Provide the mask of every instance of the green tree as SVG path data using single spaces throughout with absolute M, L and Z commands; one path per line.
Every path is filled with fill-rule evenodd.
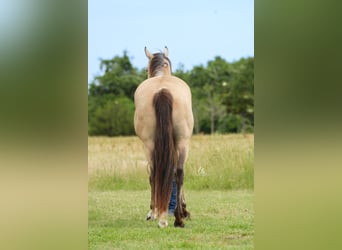
M 134 134 L 133 118 L 134 112 L 134 105 L 132 101 L 126 97 L 121 97 L 117 99 L 107 99 L 103 106 L 98 106 L 94 113 L 95 119 L 90 119 L 90 128 L 89 135 L 104 135 L 111 136 L 126 135 L 130 135 Z
M 133 101 L 135 89 L 146 77 L 146 72 L 137 70 L 131 63 L 126 51 L 124 51 L 123 56 L 116 56 L 112 59 L 108 60 L 101 59 L 100 68 L 105 73 L 102 75 L 96 76 L 89 86 L 88 101 L 88 131 L 89 135 L 105 135 L 109 136 L 124 135 L 134 135 L 134 129 L 133 125 L 134 105 Z
M 219 118 L 225 114 L 225 109 L 222 103 L 222 95 L 223 83 L 230 79 L 229 64 L 225 60 L 218 56 L 213 60 L 208 62 L 206 68 L 202 65 L 194 67 L 190 74 L 189 83 L 192 88 L 194 108 L 195 125 L 197 125 L 195 131 L 198 132 L 202 131 L 206 133 L 215 133 Z M 206 105 L 206 109 L 202 108 Z M 208 131 L 208 124 L 210 129 Z
M 109 94 L 113 94 L 116 96 L 127 96 L 133 100 L 134 91 L 140 83 L 144 80 L 146 76 L 140 71 L 132 65 L 126 51 L 124 51 L 123 56 L 116 56 L 112 59 L 109 60 L 101 59 L 100 65 L 100 69 L 104 70 L 104 74 L 100 76 L 96 76 L 93 82 L 90 84 L 89 93 L 91 96 L 95 96 Z
M 249 132 L 253 131 L 254 123 L 254 58 L 249 58 L 245 59 L 243 58 L 233 64 L 232 65 L 232 76 L 230 80 L 226 82 L 223 97 L 223 103 L 226 108 L 226 112 L 230 116 L 221 120 L 230 120 L 234 118 L 236 122 L 239 121 L 242 123 L 236 128 L 238 132 Z

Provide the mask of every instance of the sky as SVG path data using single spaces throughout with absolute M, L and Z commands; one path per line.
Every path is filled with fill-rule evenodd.
M 152 53 L 162 50 L 166 45 L 169 50 L 169 55 L 174 71 L 182 64 L 187 71 L 198 65 L 204 65 L 216 56 L 220 56 L 230 63 L 244 57 L 254 56 L 254 0 L 178 0 L 166 1 L 146 0 L 142 1 L 132 0 L 88 0 L 88 83 L 92 81 L 94 77 L 101 74 L 100 65 L 100 59 L 110 59 L 117 55 L 122 56 L 125 49 L 134 67 L 141 69 L 147 66 L 147 59 L 144 53 L 145 45 Z

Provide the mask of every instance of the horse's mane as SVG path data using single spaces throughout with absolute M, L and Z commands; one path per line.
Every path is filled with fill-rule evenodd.
M 153 54 L 153 57 L 150 63 L 149 67 L 151 74 L 151 76 L 155 76 L 159 71 L 161 71 L 164 66 L 164 60 L 166 59 L 168 61 L 170 69 L 171 72 L 171 62 L 169 58 L 164 55 L 164 53 L 158 52 Z

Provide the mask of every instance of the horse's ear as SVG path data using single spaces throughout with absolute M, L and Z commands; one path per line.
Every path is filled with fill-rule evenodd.
M 164 50 L 164 54 L 167 58 L 169 53 L 167 46 L 165 46 Z
M 145 54 L 148 58 L 149 59 L 151 60 L 153 56 L 149 51 L 145 45 L 144 51 L 145 49 Z

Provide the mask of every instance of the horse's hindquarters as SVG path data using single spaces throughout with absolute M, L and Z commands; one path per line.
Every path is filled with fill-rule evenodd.
M 137 89 L 134 96 L 136 109 L 135 111 L 134 124 L 136 134 L 144 142 L 146 155 L 151 167 L 150 179 L 151 185 L 151 207 L 152 211 L 157 211 L 159 219 L 158 225 L 162 228 L 167 226 L 167 207 L 170 197 L 175 170 L 178 174 L 177 178 L 177 203 L 179 208 L 175 214 L 177 223 L 174 226 L 184 226 L 183 222 L 184 214 L 188 213 L 185 209 L 185 202 L 182 196 L 183 174 L 184 163 L 187 158 L 189 141 L 192 134 L 194 124 L 191 101 L 191 93 L 189 87 L 181 80 L 175 77 L 154 77 L 143 82 Z M 149 217 L 153 218 L 153 212 Z M 166 182 L 171 183 L 169 186 Z

